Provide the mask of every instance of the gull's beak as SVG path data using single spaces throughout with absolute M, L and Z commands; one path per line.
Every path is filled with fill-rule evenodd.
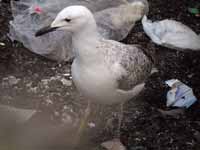
M 44 27 L 37 31 L 35 34 L 36 37 L 43 35 L 47 33 L 55 31 L 58 27 L 54 27 L 49 26 L 45 27 Z

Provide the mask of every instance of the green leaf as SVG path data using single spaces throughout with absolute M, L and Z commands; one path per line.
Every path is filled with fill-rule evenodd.
M 195 15 L 200 13 L 199 9 L 195 8 L 189 8 L 188 11 L 193 14 Z

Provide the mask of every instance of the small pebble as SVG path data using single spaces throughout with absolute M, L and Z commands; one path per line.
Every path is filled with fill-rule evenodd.
M 35 87 L 30 87 L 30 89 L 28 91 L 32 93 L 37 93 L 37 89 L 39 88 Z
M 61 114 L 57 111 L 55 111 L 54 114 L 55 116 L 59 116 Z
M 63 107 L 64 110 L 67 110 L 68 108 L 65 104 Z
M 90 128 L 94 128 L 96 126 L 95 123 L 91 122 L 89 122 L 88 125 Z
M 64 78 L 62 78 L 61 81 L 64 86 L 72 86 L 72 81 L 70 80 L 68 80 Z
M 101 143 L 103 144 L 100 145 L 108 150 L 126 150 L 126 148 L 121 142 L 119 139 L 114 139 L 112 140 Z
M 65 113 L 64 113 L 62 118 L 62 122 L 66 124 L 72 124 L 73 122 L 72 118 L 69 114 Z
M 18 84 L 21 79 L 18 79 L 14 76 L 9 76 L 5 78 L 3 78 L 3 80 L 8 82 L 10 84 L 8 85 L 12 85 L 10 86 Z
M 188 78 L 191 78 L 195 75 L 192 73 L 188 75 Z
M 5 46 L 5 43 L 1 42 L 0 41 L 0 46 Z M 1 2 L 1 1 L 0 0 L 0 2 Z
M 66 73 L 64 74 L 63 75 L 63 76 L 68 77 L 72 76 L 71 75 L 70 73 Z
M 46 100 L 46 105 L 54 104 L 53 103 L 53 101 L 49 99 Z

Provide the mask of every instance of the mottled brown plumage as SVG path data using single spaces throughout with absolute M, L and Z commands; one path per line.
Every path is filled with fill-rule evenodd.
M 138 84 L 143 83 L 146 78 L 150 73 L 152 68 L 152 60 L 145 55 L 144 52 L 140 46 L 136 45 L 127 45 L 111 40 L 101 40 L 101 44 L 100 45 L 99 50 L 104 53 L 105 59 L 105 63 L 107 64 L 108 68 L 112 70 L 112 65 L 116 64 L 117 62 L 124 70 L 124 72 L 120 74 L 116 77 L 117 84 L 119 89 L 126 90 L 131 90 L 132 88 Z

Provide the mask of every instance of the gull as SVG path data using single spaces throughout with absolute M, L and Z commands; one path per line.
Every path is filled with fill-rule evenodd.
M 113 40 L 109 40 L 102 38 L 98 32 L 96 23 L 92 13 L 89 9 L 83 6 L 79 5 L 74 5 L 65 8 L 60 12 L 52 23 L 47 27 L 43 28 L 37 32 L 36 32 L 35 36 L 40 36 L 46 33 L 51 32 L 57 30 L 61 30 L 71 32 L 72 38 L 73 50 L 75 54 L 75 57 L 73 61 L 71 70 L 72 72 L 72 79 L 79 92 L 89 100 L 88 107 L 86 110 L 88 110 L 86 114 L 90 114 L 89 113 L 90 102 L 101 104 L 110 105 L 120 103 L 122 104 L 126 101 L 136 96 L 141 92 L 144 87 L 144 82 L 150 73 L 152 66 L 152 62 L 147 55 L 144 54 L 143 50 L 140 46 L 136 45 L 127 45 Z M 119 127 L 121 123 L 121 117 L 119 120 Z

